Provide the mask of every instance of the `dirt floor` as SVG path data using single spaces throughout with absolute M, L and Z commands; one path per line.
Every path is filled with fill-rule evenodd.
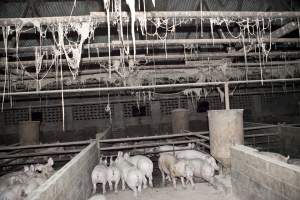
M 224 191 L 215 189 L 212 186 L 205 182 L 201 183 L 196 183 L 195 188 L 196 189 L 192 189 L 191 184 L 184 190 L 178 180 L 177 188 L 176 190 L 170 185 L 163 187 L 157 187 L 144 189 L 141 193 L 139 193 L 137 198 L 134 199 L 133 192 L 128 189 L 125 191 L 121 191 L 117 193 L 113 193 L 109 192 L 106 196 L 108 200 L 153 200 L 186 200 L 184 199 L 195 200 L 238 200 L 231 194 L 231 188 L 230 177 L 222 178 L 224 177 L 218 179 L 222 181 L 226 186 L 227 190 L 226 194 Z

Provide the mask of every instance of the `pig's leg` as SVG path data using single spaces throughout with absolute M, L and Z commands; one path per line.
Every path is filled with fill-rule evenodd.
M 138 191 L 141 192 L 142 184 L 139 184 L 138 187 Z
M 115 188 L 114 189 L 116 193 L 117 191 L 118 193 L 118 188 L 119 180 L 121 179 L 117 179 L 115 182 L 115 186 L 114 184 Z
M 110 190 L 111 192 L 113 190 L 112 181 L 110 179 L 108 182 Z
M 149 182 L 150 187 L 154 187 L 153 186 L 152 178 L 153 180 L 152 175 L 150 175 L 148 176 Z
M 123 177 L 121 181 L 122 181 L 122 189 L 124 192 L 125 188 L 125 181 Z
M 143 174 L 143 188 L 146 189 L 147 187 L 147 180 L 145 176 Z
M 195 183 L 194 185 L 193 177 L 189 177 L 188 180 L 189 180 L 191 184 L 193 189 L 195 188 Z
M 176 177 L 170 177 L 172 178 L 173 186 L 176 190 Z
M 103 194 L 107 193 L 106 192 L 106 182 L 103 182 L 102 185 Z
M 184 177 L 180 177 L 183 189 L 184 188 L 186 188 L 185 183 Z
M 165 183 L 165 175 L 162 169 L 160 169 L 160 170 L 162 177 L 162 184 L 164 187 Z

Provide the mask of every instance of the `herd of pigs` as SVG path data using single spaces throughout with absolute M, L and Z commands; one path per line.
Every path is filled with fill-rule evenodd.
M 53 168 L 54 162 L 52 158 L 49 158 L 47 164 L 37 164 L 28 166 L 24 166 L 24 169 L 19 171 L 9 173 L 1 177 L 0 178 L 0 200 L 20 200 L 24 199 L 31 193 L 36 189 L 43 183 L 52 175 L 56 172 Z
M 162 183 L 164 186 L 166 180 L 172 182 L 174 188 L 176 188 L 176 179 L 179 178 L 184 189 L 189 182 L 194 189 L 194 184 L 193 177 L 199 177 L 207 181 L 217 188 L 217 185 L 222 186 L 222 189 L 226 190 L 226 187 L 220 183 L 217 184 L 217 180 L 215 178 L 215 171 L 219 171 L 219 167 L 213 157 L 206 153 L 195 150 L 189 149 L 186 147 L 166 146 L 155 147 L 155 152 L 159 152 L 158 167 L 161 173 L 162 179 Z M 121 180 L 122 190 L 125 190 L 125 183 L 134 193 L 135 198 L 142 189 L 148 186 L 153 187 L 152 179 L 153 167 L 153 162 L 147 157 L 143 155 L 138 155 L 130 156 L 129 153 L 118 152 L 117 156 L 114 161 L 112 157 L 110 157 L 109 164 L 107 159 L 100 159 L 99 164 L 94 167 L 91 176 L 93 187 L 93 194 L 96 194 L 96 187 L 98 183 L 102 184 L 102 193 L 106 194 L 106 184 L 108 183 L 110 190 L 118 191 L 119 180 L 120 182 Z M 100 199 L 104 200 L 106 196 L 98 194 L 90 198 L 90 200 Z M 188 147 L 189 148 L 193 148 L 193 144 L 189 144 Z M 114 182 L 114 188 L 112 187 Z
M 152 176 L 154 167 L 152 161 L 147 156 L 141 155 L 136 155 L 132 156 L 128 153 L 118 152 L 117 158 L 110 157 L 100 158 L 99 162 L 94 168 L 91 174 L 91 181 L 93 188 L 93 196 L 88 200 L 105 200 L 106 186 L 108 184 L 110 190 L 118 191 L 119 182 L 121 182 L 121 187 L 124 191 L 126 185 L 133 191 L 135 198 L 142 189 L 142 188 L 153 187 L 153 178 Z M 190 183 L 192 188 L 194 188 L 194 177 L 200 178 L 210 183 L 214 188 L 218 188 L 226 192 L 228 188 L 220 181 L 215 176 L 215 172 L 220 170 L 216 160 L 209 154 L 195 150 L 193 144 L 188 144 L 188 146 L 160 146 L 152 149 L 151 153 L 159 153 L 158 163 L 158 167 L 161 173 L 162 179 L 162 184 L 165 185 L 166 180 L 172 183 L 174 188 L 176 188 L 176 179 L 180 179 L 183 188 Z M 24 166 L 23 170 L 12 172 L 0 177 L 0 200 L 22 200 L 26 198 L 52 175 L 56 172 L 53 168 L 54 162 L 52 158 L 49 158 L 46 164 L 37 164 L 28 166 Z M 257 152 L 289 164 L 300 165 L 300 159 L 290 159 L 274 152 Z M 97 184 L 102 184 L 102 194 L 96 194 L 97 188 Z

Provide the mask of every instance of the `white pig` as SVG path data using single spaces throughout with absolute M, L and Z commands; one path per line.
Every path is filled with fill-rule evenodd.
M 97 193 L 96 192 L 97 183 L 102 183 L 102 191 L 104 195 L 106 192 L 107 174 L 107 169 L 106 162 L 102 162 L 102 161 L 100 158 L 99 164 L 95 166 L 92 172 L 91 176 L 93 187 L 93 194 Z
M 118 155 L 115 161 L 116 164 L 119 169 L 120 169 L 121 173 L 122 186 L 122 190 L 125 190 L 125 181 L 131 190 L 132 188 L 135 198 L 137 195 L 137 191 L 141 192 L 141 189 L 143 181 L 145 178 L 140 170 L 136 168 L 133 164 L 128 161 L 123 157 L 123 153 L 122 152 L 118 152 Z
M 179 159 L 199 159 L 206 160 L 214 169 L 218 171 L 219 170 L 219 166 L 217 164 L 215 159 L 210 155 L 209 154 L 194 150 L 182 150 L 184 151 L 179 151 L 175 153 L 175 156 Z
M 132 156 L 130 157 L 128 153 L 125 153 L 124 156 L 125 160 L 126 159 L 135 166 L 142 172 L 144 176 L 148 178 L 149 183 L 150 187 L 153 187 L 152 179 L 153 167 L 153 162 L 147 157 L 142 155 L 138 155 Z M 148 187 L 147 186 L 147 179 L 143 180 L 144 184 L 144 188 Z
M 116 166 L 116 165 L 113 160 L 111 156 L 110 158 L 110 164 L 108 168 L 107 169 L 107 178 L 109 185 L 111 191 L 112 189 L 112 182 L 114 182 L 114 189 L 116 193 L 118 190 L 118 185 L 121 177 L 121 173 L 119 169 Z
M 165 183 L 165 174 L 171 177 L 173 184 L 174 188 L 176 188 L 176 177 L 180 177 L 182 184 L 182 186 L 185 187 L 184 178 L 185 178 L 190 181 L 193 187 L 194 187 L 193 176 L 193 171 L 192 167 L 188 164 L 188 161 L 182 159 L 178 159 L 174 156 L 170 154 L 161 154 L 158 161 L 159 168 L 162 176 L 162 182 L 163 186 Z
M 5 189 L 4 191 L 0 192 L 0 200 L 21 200 L 25 198 L 24 193 L 24 184 L 18 184 L 11 186 Z
M 226 193 L 227 189 L 226 186 L 215 178 L 215 170 L 213 166 L 207 161 L 209 160 L 201 159 L 190 159 L 192 160 L 187 160 L 192 167 L 193 171 L 193 175 L 196 177 L 202 178 L 203 179 L 210 183 L 213 187 L 217 189 L 219 185 Z

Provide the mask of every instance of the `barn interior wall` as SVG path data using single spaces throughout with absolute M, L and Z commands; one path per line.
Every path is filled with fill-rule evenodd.
M 107 104 L 107 99 L 92 98 L 78 99 L 66 99 L 64 108 L 65 116 L 65 132 L 62 131 L 62 109 L 60 100 L 47 100 L 47 102 L 36 101 L 28 102 L 16 102 L 12 109 L 6 109 L 0 113 L 0 139 L 1 143 L 13 143 L 18 141 L 18 121 L 25 121 L 29 119 L 29 112 L 42 112 L 41 135 L 41 142 L 47 142 L 81 140 L 94 138 L 96 132 L 112 124 L 112 133 L 111 137 L 120 137 L 150 135 L 154 135 L 164 133 L 172 133 L 171 120 L 171 110 L 178 108 L 185 108 L 191 110 L 190 119 L 190 130 L 195 131 L 208 130 L 207 113 L 196 113 L 197 107 L 196 99 L 184 96 L 179 97 L 141 102 L 137 105 L 141 106 L 145 106 L 145 116 L 134 117 L 132 111 L 132 107 L 138 104 L 135 100 L 127 101 L 123 97 L 116 101 L 110 101 L 111 116 L 105 111 Z M 249 95 L 236 95 L 230 97 L 231 108 L 244 108 L 244 121 L 275 123 L 285 121 L 296 123 L 300 121 L 298 105 L 300 97 L 299 93 L 283 93 L 279 94 Z M 209 102 L 209 109 L 224 109 L 224 105 L 219 96 L 210 96 L 205 99 L 201 97 L 201 101 L 205 100 Z M 46 102 L 47 106 L 39 106 L 45 104 Z

